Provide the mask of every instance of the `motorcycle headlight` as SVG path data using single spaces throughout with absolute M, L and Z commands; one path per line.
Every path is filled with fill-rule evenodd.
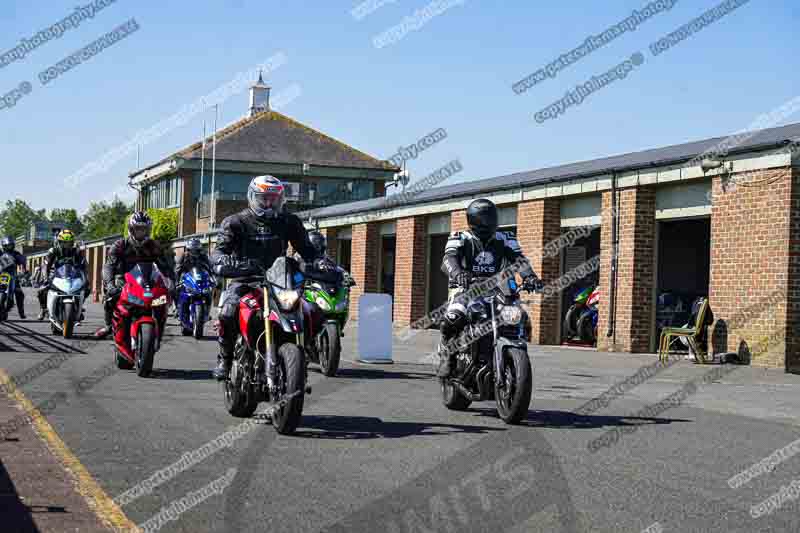
M 502 321 L 506 324 L 511 325 L 516 325 L 520 323 L 522 319 L 522 311 L 520 307 L 514 306 L 502 306 L 500 309 L 500 317 Z
M 288 311 L 292 310 L 298 302 L 300 295 L 299 291 L 290 289 L 273 289 L 273 292 L 279 304 L 283 310 Z
M 331 308 L 329 304 L 324 298 L 320 297 L 319 296 L 316 300 L 316 304 L 324 311 L 331 311 Z
M 53 286 L 58 290 L 65 293 L 71 292 L 70 282 L 65 279 L 57 278 L 53 280 Z

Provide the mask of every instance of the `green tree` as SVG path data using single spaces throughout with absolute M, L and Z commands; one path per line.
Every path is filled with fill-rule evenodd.
M 71 230 L 79 237 L 84 233 L 84 226 L 80 219 L 76 210 L 75 209 L 57 208 L 51 210 L 50 213 L 49 218 L 51 222 L 58 222 L 63 223 L 66 228 Z
M 133 210 L 132 206 L 126 204 L 116 197 L 111 203 L 103 202 L 91 203 L 86 213 L 82 218 L 82 222 L 85 228 L 82 237 L 87 240 L 99 239 L 119 234 L 125 226 L 128 217 Z
M 3 235 L 9 235 L 15 238 L 23 234 L 27 234 L 32 223 L 47 220 L 45 210 L 34 211 L 23 199 L 16 199 L 12 201 L 7 199 L 4 207 L 0 210 L 0 232 Z

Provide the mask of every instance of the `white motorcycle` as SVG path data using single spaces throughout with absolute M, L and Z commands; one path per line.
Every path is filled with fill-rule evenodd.
M 47 305 L 52 333 L 68 339 L 72 337 L 75 326 L 79 325 L 82 318 L 85 294 L 84 289 L 87 282 L 85 274 L 80 270 L 68 264 L 58 268 L 48 290 Z

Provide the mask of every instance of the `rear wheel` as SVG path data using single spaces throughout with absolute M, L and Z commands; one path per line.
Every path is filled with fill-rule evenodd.
M 278 385 L 284 394 L 277 400 L 286 403 L 272 415 L 272 422 L 279 434 L 286 435 L 294 433 L 301 420 L 304 401 L 306 368 L 303 350 L 296 345 L 287 343 L 279 347 L 278 355 Z
M 517 424 L 527 413 L 530 404 L 532 392 L 532 372 L 529 358 L 526 350 L 515 347 L 509 347 L 503 355 L 505 369 L 502 377 L 503 385 L 502 389 L 495 384 L 495 392 L 496 404 L 499 416 L 508 424 Z
M 199 340 L 203 338 L 204 323 L 203 321 L 205 314 L 205 306 L 202 304 L 197 304 L 194 309 L 193 324 L 193 335 L 195 339 Z
M 321 369 L 323 374 L 328 377 L 334 377 L 338 369 L 340 361 L 341 347 L 338 324 L 334 322 L 328 322 L 321 333 L 319 339 L 319 356 Z
M 137 372 L 140 377 L 146 377 L 150 375 L 153 365 L 156 339 L 153 324 L 145 323 L 140 326 L 137 341 L 137 348 L 136 352 L 137 362 Z
M 73 303 L 67 302 L 63 304 L 62 317 L 63 317 L 62 330 L 63 336 L 66 340 L 72 338 L 75 322 L 73 311 Z
M 233 361 L 229 379 L 225 380 L 223 384 L 225 405 L 226 409 L 232 416 L 239 417 L 251 417 L 257 408 L 258 403 L 255 397 L 255 392 L 251 383 L 251 377 L 246 370 L 245 365 L 245 358 L 252 360 L 252 354 L 248 352 L 238 350 Z
M 462 411 L 467 409 L 471 404 L 471 400 L 461 393 L 459 389 L 455 387 L 450 379 L 446 379 L 441 382 L 443 400 L 444 406 L 451 410 Z

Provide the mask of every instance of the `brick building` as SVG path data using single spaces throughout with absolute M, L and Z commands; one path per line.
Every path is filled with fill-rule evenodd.
M 409 326 L 446 300 L 446 279 L 439 269 L 447 234 L 465 228 L 464 208 L 474 197 L 490 197 L 500 208 L 501 228 L 516 232 L 521 246 L 546 284 L 594 258 L 599 267 L 551 298 L 534 295 L 530 310 L 534 343 L 559 344 L 562 317 L 576 289 L 599 284 L 601 295 L 598 349 L 637 352 L 655 352 L 660 327 L 683 324 L 692 300 L 707 295 L 716 320 L 710 331 L 710 344 L 716 352 L 735 351 L 751 357 L 754 365 L 785 367 L 788 371 L 800 371 L 797 329 L 800 310 L 800 182 L 797 166 L 800 123 L 739 136 L 737 147 L 725 151 L 715 150 L 726 138 L 712 139 L 430 189 L 390 205 L 382 197 L 307 211 L 329 238 L 329 248 L 352 273 L 358 285 L 351 301 L 355 317 L 358 296 L 364 292 L 392 292 L 395 326 Z M 582 228 L 581 237 L 552 255 L 543 252 L 545 245 L 574 228 Z M 614 306 L 608 303 L 613 288 Z
M 154 208 L 179 209 L 178 235 L 182 236 L 205 233 L 214 228 L 227 216 L 246 207 L 246 188 L 254 176 L 271 174 L 283 180 L 287 187 L 288 207 L 294 211 L 384 196 L 385 182 L 391 180 L 400 169 L 388 162 L 374 158 L 270 108 L 270 88 L 260 79 L 250 90 L 250 106 L 247 116 L 196 143 L 130 175 L 131 184 L 138 190 L 137 207 L 141 209 Z

